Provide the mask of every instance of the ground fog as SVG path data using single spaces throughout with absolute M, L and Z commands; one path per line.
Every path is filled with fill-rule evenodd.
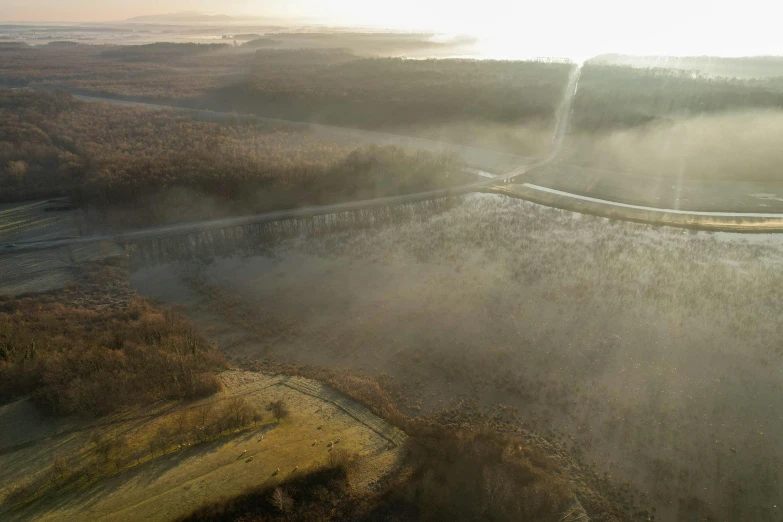
M 215 334 L 233 357 L 345 368 L 384 377 L 398 389 L 410 412 L 437 415 L 475 400 L 481 406 L 508 405 L 522 425 L 562 441 L 585 464 L 592 462 L 619 482 L 626 480 L 649 493 L 660 520 L 694 520 L 709 509 L 723 520 L 772 520 L 781 503 L 780 460 L 783 455 L 783 418 L 780 414 L 782 326 L 777 312 L 783 295 L 783 241 L 774 236 L 739 236 L 699 233 L 618 222 L 555 210 L 494 195 L 474 195 L 463 198 L 452 209 L 406 223 L 292 239 L 236 257 L 147 268 L 133 275 L 136 288 L 153 297 L 182 306 L 196 318 L 219 317 L 223 325 Z

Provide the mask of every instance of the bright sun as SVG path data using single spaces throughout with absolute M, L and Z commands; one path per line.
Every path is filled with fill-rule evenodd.
M 482 54 L 488 58 L 511 59 L 539 57 L 567 58 L 578 62 L 601 53 L 617 53 L 663 55 L 715 55 L 730 56 L 783 54 L 783 39 L 779 38 L 774 5 L 766 0 L 744 0 L 741 4 L 719 0 L 651 0 L 644 2 L 629 2 L 625 0 L 553 0 L 549 2 L 512 2 L 504 0 L 484 0 L 480 3 L 439 0 L 397 0 L 391 3 L 369 3 L 357 0 L 333 0 L 321 11 L 333 22 L 392 28 L 426 30 L 455 34 L 471 35 L 478 38 Z M 316 4 L 307 0 L 297 0 L 309 4 L 318 11 Z M 293 0 L 288 4 L 295 8 L 297 1 Z

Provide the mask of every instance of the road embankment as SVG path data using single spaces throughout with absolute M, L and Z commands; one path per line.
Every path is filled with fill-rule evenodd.
M 481 191 L 509 196 L 560 209 L 617 220 L 622 220 L 661 226 L 668 226 L 699 230 L 750 233 L 783 233 L 783 214 L 744 213 L 687 211 L 640 206 L 604 200 L 565 192 L 526 183 L 524 184 L 496 184 L 482 188 Z

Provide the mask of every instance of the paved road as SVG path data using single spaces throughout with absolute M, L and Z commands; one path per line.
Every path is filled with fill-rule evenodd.
M 734 180 L 704 180 L 668 178 L 593 168 L 570 164 L 557 160 L 544 167 L 528 173 L 524 178 L 525 183 L 570 194 L 618 204 L 626 204 L 677 212 L 685 211 L 742 214 L 783 214 L 783 179 L 765 181 L 744 179 L 740 175 Z

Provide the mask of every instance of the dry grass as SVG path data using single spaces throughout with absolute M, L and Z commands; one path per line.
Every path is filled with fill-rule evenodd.
M 266 520 L 306 521 L 313 520 L 330 520 L 334 510 L 334 506 L 348 498 L 349 490 L 345 466 L 324 466 L 324 467 L 296 477 L 290 478 L 278 485 L 256 486 L 237 496 L 220 500 L 201 506 L 188 515 L 179 519 L 180 522 L 230 522 L 241 520 L 248 522 Z
M 441 431 L 438 436 L 410 439 L 402 472 L 376 493 L 351 497 L 345 460 L 334 457 L 328 466 L 275 485 L 253 488 L 240 495 L 203 506 L 180 520 L 191 522 L 207 521 L 310 520 L 375 520 L 394 519 L 432 521 L 463 520 L 467 521 L 480 520 L 548 522 L 560 521 L 573 502 L 573 494 L 567 481 L 561 477 L 556 464 L 525 446 L 521 440 L 488 432 L 457 432 Z
M 266 419 L 260 408 L 240 395 L 219 401 L 201 403 L 196 406 L 177 409 L 158 415 L 153 411 L 145 416 L 150 418 L 148 422 L 141 422 L 134 426 L 133 417 L 114 419 L 114 424 L 120 424 L 119 428 L 111 425 L 99 426 L 89 431 L 89 439 L 82 437 L 86 444 L 74 452 L 64 454 L 60 451 L 51 452 L 44 470 L 35 474 L 31 473 L 31 478 L 13 483 L 4 493 L 3 502 L 15 508 L 66 492 L 86 488 L 99 481 L 149 462 L 157 458 L 198 445 L 218 441 L 227 437 L 233 437 L 270 419 Z
M 274 485 L 328 465 L 348 465 L 351 494 L 363 494 L 395 468 L 401 450 L 391 447 L 379 427 L 385 424 L 357 404 L 332 392 L 320 393 L 318 383 L 274 375 L 229 370 L 220 374 L 226 392 L 194 403 L 168 402 L 78 425 L 24 445 L 0 453 L 0 464 L 6 472 L 0 480 L 0 498 L 8 496 L 0 507 L 2 520 L 61 520 L 70 516 L 85 518 L 104 516 L 109 520 L 141 519 L 163 521 L 185 514 L 202 503 L 241 493 L 246 487 Z M 279 420 L 265 411 L 267 404 L 283 402 L 291 414 Z M 11 420 L 7 411 L 2 419 Z

